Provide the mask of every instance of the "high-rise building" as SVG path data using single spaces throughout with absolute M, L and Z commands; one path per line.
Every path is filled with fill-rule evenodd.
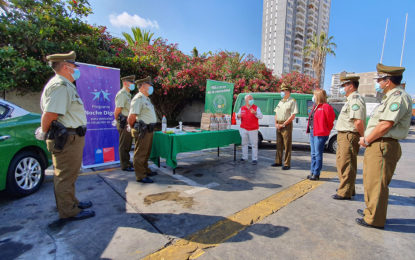
M 346 73 L 348 75 L 352 74 L 360 77 L 358 90 L 360 94 L 364 97 L 374 97 L 379 99 L 382 95 L 376 92 L 374 87 L 376 82 L 375 77 L 377 74 L 376 70 L 373 72 L 354 73 L 352 72 L 343 72 L 335 74 L 332 74 L 332 83 L 330 89 L 330 91 L 331 97 L 335 98 L 342 97 L 339 93 L 340 83 L 340 76 L 342 73 Z
M 312 57 L 304 57 L 304 49 L 308 39 L 313 37 L 314 34 L 319 35 L 321 31 L 328 34 L 330 11 L 331 0 L 263 0 L 262 46 L 261 51 L 261 60 L 268 68 L 273 70 L 273 74 L 279 76 L 284 73 L 288 73 L 292 71 L 298 71 L 315 78 L 315 74 L 312 67 Z M 324 66 L 321 81 L 323 86 L 324 74 Z

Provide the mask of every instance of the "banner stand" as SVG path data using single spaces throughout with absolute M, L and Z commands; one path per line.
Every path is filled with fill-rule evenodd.
M 76 62 L 82 75 L 76 82 L 77 89 L 81 99 L 84 104 L 87 120 L 87 132 L 85 138 L 85 143 L 82 166 L 83 169 L 105 166 L 119 163 L 119 134 L 115 126 L 111 126 L 114 119 L 115 101 L 115 97 L 120 88 L 120 69 L 96 65 Z

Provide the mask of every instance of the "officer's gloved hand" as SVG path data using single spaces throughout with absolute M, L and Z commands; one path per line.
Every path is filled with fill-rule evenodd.
M 44 141 L 45 139 L 46 141 L 46 133 L 43 132 L 41 127 L 38 127 L 35 132 L 35 135 L 36 139 Z

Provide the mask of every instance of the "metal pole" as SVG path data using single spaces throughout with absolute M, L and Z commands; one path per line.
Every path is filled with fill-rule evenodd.
M 384 51 L 385 43 L 386 41 L 387 31 L 389 18 L 387 18 L 385 30 L 383 43 L 381 56 L 380 61 L 380 63 L 382 63 Z
M 406 37 L 407 23 L 408 17 L 408 13 L 406 13 L 406 17 L 405 24 L 404 34 L 402 48 L 400 63 L 400 66 L 402 66 L 403 56 L 405 44 Z

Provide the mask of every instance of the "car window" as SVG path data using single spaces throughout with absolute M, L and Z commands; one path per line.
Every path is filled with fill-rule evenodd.
M 311 112 L 314 104 L 313 101 L 309 100 L 307 102 L 307 114 L 309 115 Z
M 272 110 L 273 112 L 280 101 L 280 99 L 273 99 Z
M 268 113 L 267 109 L 267 105 L 268 99 L 260 98 L 254 98 L 254 102 L 256 106 L 257 105 L 261 110 L 261 112 L 266 114 Z
M 9 114 L 10 108 L 2 104 L 0 104 L 0 120 L 3 119 Z

